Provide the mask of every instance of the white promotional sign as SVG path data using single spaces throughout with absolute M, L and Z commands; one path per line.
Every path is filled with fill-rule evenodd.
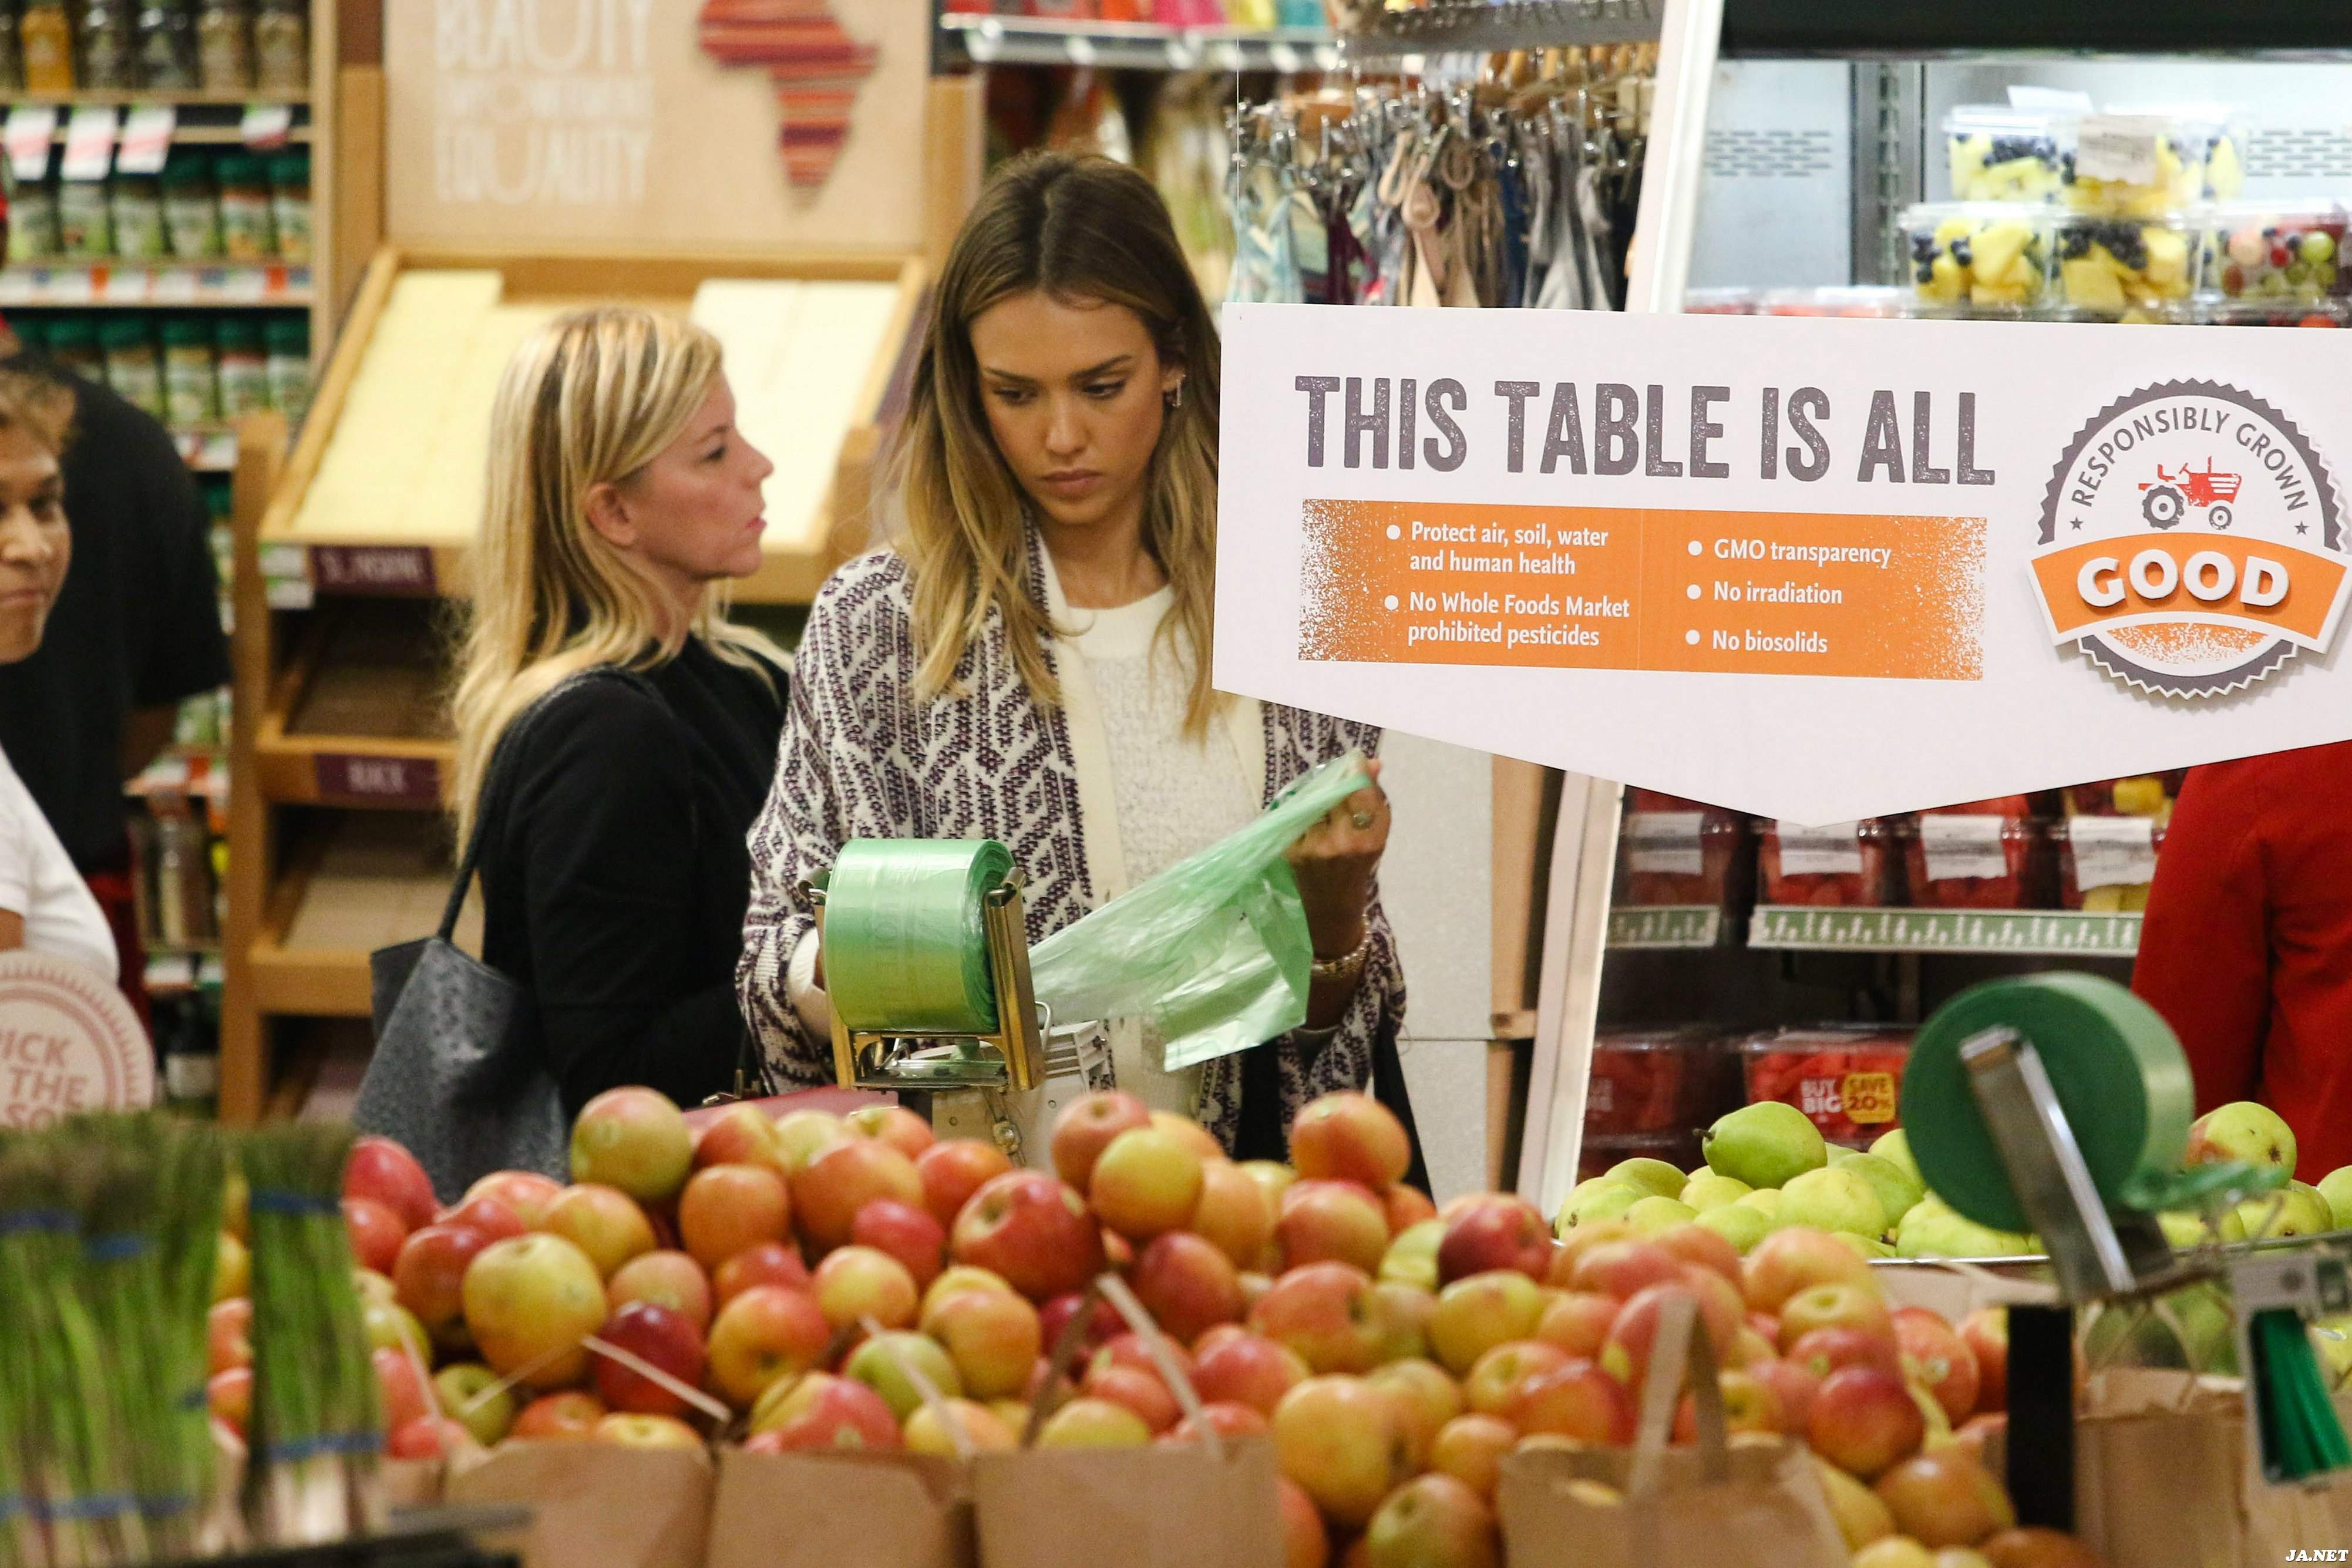
M 2352 683 L 2339 670 L 2338 626 L 2351 582 L 2339 481 L 2352 458 L 2352 344 L 2328 331 L 2141 331 L 2090 325 L 1232 305 L 1225 311 L 1216 674 L 1220 688 L 1800 823 L 1828 823 L 2352 738 Z
M 18 950 L 0 955 L 0 1131 L 36 1131 L 79 1111 L 143 1109 L 153 1102 L 155 1085 L 153 1049 L 125 997 L 111 980 L 55 957 Z

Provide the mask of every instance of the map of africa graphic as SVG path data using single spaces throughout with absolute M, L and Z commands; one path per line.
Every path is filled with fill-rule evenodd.
M 879 50 L 850 37 L 833 16 L 831 0 L 705 0 L 698 23 L 701 48 L 723 66 L 764 68 L 772 83 L 781 113 L 779 140 L 789 182 L 795 190 L 813 194 L 827 182 L 846 140 L 856 93 L 875 68 Z

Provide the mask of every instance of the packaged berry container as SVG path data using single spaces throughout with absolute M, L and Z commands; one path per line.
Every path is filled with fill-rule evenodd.
M 1661 1160 L 1688 1173 L 1705 1163 L 1700 1139 L 1697 1130 L 1661 1133 L 1586 1137 L 1580 1147 L 1578 1180 L 1591 1180 L 1628 1161 L 1637 1159 Z
M 1901 319 L 1913 314 L 1914 296 L 1906 290 L 1887 286 L 1849 286 L 1770 289 L 1759 291 L 1753 311 L 1758 315 L 1859 319 Z
M 1746 287 L 1688 289 L 1684 294 L 1683 314 L 1748 315 L 1754 313 L 1759 290 Z
M 2068 216 L 2060 221 L 2055 238 L 2060 296 L 2068 306 L 2110 320 L 2122 320 L 2135 310 L 2153 310 L 2189 300 L 2198 289 L 2204 250 L 2194 220 L 2185 216 L 2145 219 Z
M 2084 816 L 2051 826 L 2056 844 L 2061 902 L 2068 910 L 2111 913 L 2144 911 L 2166 831 L 2164 823 L 2151 816 Z
M 1715 1033 L 1704 1026 L 1607 1032 L 1594 1042 L 1584 1121 L 1587 1137 L 1690 1133 L 1742 1103 L 1738 1059 L 1724 1047 Z
M 2208 106 L 2179 109 L 2119 110 L 2114 113 L 2081 116 L 2074 123 L 2074 147 L 2062 158 L 2061 197 L 2073 211 L 2100 217 L 2154 218 L 2209 200 L 2231 200 L 2242 191 L 2244 132 L 2226 111 Z
M 1932 305 L 2023 308 L 2041 304 L 2051 291 L 2054 218 L 2034 208 L 2005 204 L 1947 204 L 1917 205 L 1906 210 L 1902 220 L 1916 298 Z
M 2352 305 L 2342 298 L 2304 301 L 2249 298 L 2204 303 L 2196 308 L 2190 325 L 2341 328 L 2352 323 Z
M 2051 899 L 2050 841 L 2041 824 L 2023 815 L 2000 815 L 1957 809 L 1925 812 L 1900 831 L 1906 849 L 1906 888 L 1913 907 L 1996 910 L 2047 908 Z
M 1731 910 L 1752 900 L 1754 855 L 1749 819 L 1739 814 L 1652 792 L 1630 790 L 1620 835 L 1616 902 L 1626 907 L 1707 906 Z
M 1759 838 L 1759 861 L 1761 901 L 1768 904 L 1833 907 L 1877 907 L 1901 904 L 1901 844 L 1885 821 L 1874 819 L 1815 826 L 1767 823 Z
M 2344 293 L 2352 281 L 2341 268 L 2341 251 L 2346 230 L 2346 211 L 2335 203 L 2313 202 L 2284 206 L 2245 203 L 2218 204 L 2204 210 L 2200 218 L 2206 285 L 2227 299 L 2280 302 L 2316 300 Z
M 1780 1030 L 1753 1037 L 1739 1045 L 1748 1103 L 1776 1101 L 1790 1104 L 1805 1113 L 1829 1142 L 1860 1149 L 1898 1125 L 1899 1089 L 1912 1037 L 1907 1029 L 1864 1026 L 1824 1026 Z
M 2063 792 L 2065 815 L 2069 816 L 2168 817 L 2188 770 L 2183 770 L 2093 782 L 2067 786 Z
M 2073 117 L 2041 110 L 2019 110 L 2000 105 L 1957 106 L 1947 114 L 1944 129 L 1953 200 L 1965 202 L 2054 203 L 2058 200 L 2065 161 L 2073 147 Z

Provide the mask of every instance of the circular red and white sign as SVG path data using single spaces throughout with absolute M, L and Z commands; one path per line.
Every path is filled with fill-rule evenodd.
M 154 1050 L 127 1000 L 112 981 L 65 960 L 21 950 L 0 954 L 0 1128 L 20 1131 L 41 1129 L 76 1111 L 146 1109 L 155 1100 Z

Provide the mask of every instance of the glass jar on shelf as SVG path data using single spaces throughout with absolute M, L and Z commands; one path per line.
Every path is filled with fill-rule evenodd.
M 257 157 L 240 154 L 219 158 L 215 168 L 219 189 L 224 255 L 233 262 L 255 262 L 274 259 L 278 253 L 278 242 L 265 163 Z
M 300 95 L 309 89 L 310 67 L 309 25 L 306 0 L 258 0 L 253 21 L 253 48 L 257 89 L 265 91 Z
M 230 421 L 270 408 L 267 364 L 261 331 L 247 314 L 231 313 L 223 317 L 215 328 L 216 372 L 222 416 Z
M 160 184 L 156 175 L 115 174 L 109 182 L 110 200 L 114 234 L 114 254 L 124 260 L 153 260 L 169 254 Z
M 136 37 L 131 6 L 122 0 L 83 0 L 79 28 L 80 85 L 84 89 L 121 91 L 138 87 Z
M 202 151 L 180 147 L 170 153 L 161 176 L 162 199 L 171 254 L 181 260 L 198 261 L 218 258 L 223 250 L 219 201 L 215 185 L 213 159 Z
M 164 321 L 162 331 L 164 353 L 164 391 L 169 424 L 179 429 L 217 422 L 220 414 L 213 331 L 200 318 L 177 318 Z
M 268 162 L 271 209 L 278 257 L 289 263 L 308 264 L 313 259 L 313 235 L 310 156 L 307 151 L 296 150 L 276 154 Z
M 76 89 L 76 75 L 72 21 L 64 0 L 26 0 L 21 10 L 18 30 L 25 87 L 28 92 L 48 95 L 70 94 Z
M 15 184 L 10 192 L 5 258 L 13 263 L 44 260 L 56 256 L 60 250 L 58 200 L 57 187 L 46 180 Z
M 208 92 L 240 92 L 252 90 L 255 79 L 251 16 L 246 0 L 201 0 L 195 27 L 201 86 Z
M 21 47 L 20 19 L 17 7 L 13 5 L 0 5 L 0 90 L 19 91 L 24 89 L 24 65 Z
M 299 314 L 272 320 L 264 330 L 267 382 L 271 405 L 285 416 L 289 426 L 299 425 L 308 409 L 311 388 L 309 321 Z
M 162 369 L 155 344 L 145 321 L 134 314 L 106 321 L 99 335 L 104 357 L 106 384 L 118 395 L 160 422 L 167 417 Z
M 162 91 L 185 91 L 197 88 L 201 80 L 193 16 L 188 0 L 165 0 L 142 6 L 137 24 L 138 61 L 144 87 Z

